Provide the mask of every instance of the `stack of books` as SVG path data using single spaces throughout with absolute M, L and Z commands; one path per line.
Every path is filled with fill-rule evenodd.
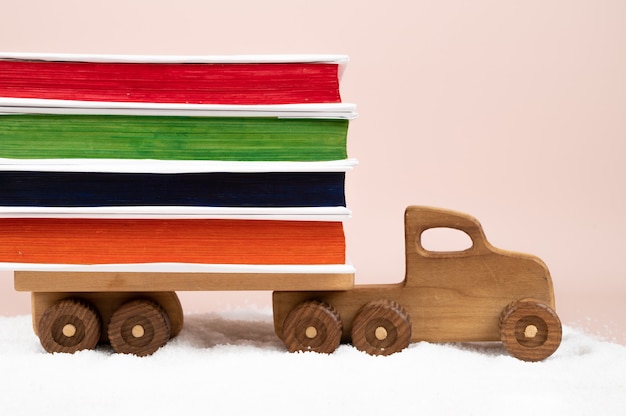
M 299 265 L 313 268 L 330 266 L 339 272 L 352 270 L 347 261 L 343 223 L 350 215 L 345 198 L 345 175 L 357 162 L 347 157 L 347 133 L 350 120 L 356 116 L 355 106 L 341 102 L 339 83 L 347 58 L 343 56 L 213 56 L 209 57 L 100 55 L 0 54 L 0 263 L 14 270 L 97 268 L 102 265 L 116 266 L 118 270 L 156 270 L 167 263 L 209 271 L 211 266 L 251 267 Z

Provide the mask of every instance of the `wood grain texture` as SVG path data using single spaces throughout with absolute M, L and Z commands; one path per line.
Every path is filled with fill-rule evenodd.
M 53 353 L 72 353 L 82 350 L 94 348 L 100 339 L 102 328 L 102 321 L 98 312 L 87 302 L 81 299 L 65 298 L 46 308 L 37 322 L 37 331 L 42 345 L 46 351 Z
M 342 333 L 342 323 L 340 317 L 332 306 L 318 301 L 306 301 L 296 306 L 286 317 L 284 323 L 284 342 L 288 350 L 292 352 L 301 351 L 312 351 L 322 353 L 332 353 L 340 344 Z
M 62 272 L 16 271 L 14 275 L 15 289 L 19 291 L 42 292 L 123 292 L 170 291 L 265 290 L 348 290 L 354 286 L 354 273 L 175 273 L 143 272 Z
M 32 292 L 32 311 L 33 327 L 36 334 L 40 337 L 39 328 L 39 323 L 45 311 L 59 301 L 65 299 L 71 299 L 85 302 L 93 306 L 100 316 L 104 327 L 106 328 L 114 312 L 125 303 L 138 299 L 148 299 L 159 305 L 164 309 L 169 319 L 171 327 L 170 337 L 174 337 L 179 334 L 182 329 L 184 320 L 182 307 L 177 295 L 173 292 L 82 292 L 78 293 L 74 292 Z M 106 330 L 102 330 L 100 337 L 99 342 L 104 343 L 108 342 L 108 334 Z
M 448 342 L 501 341 L 500 318 L 503 311 L 510 304 L 521 299 L 532 298 L 554 311 L 554 294 L 550 275 L 545 263 L 533 256 L 501 250 L 489 245 L 479 223 L 470 216 L 452 211 L 425 207 L 408 207 L 405 218 L 406 275 L 400 283 L 388 285 L 357 285 L 354 289 L 344 292 L 274 292 L 273 299 L 275 328 L 279 337 L 283 338 L 283 322 L 288 313 L 297 305 L 304 301 L 315 300 L 329 304 L 336 309 L 343 322 L 342 342 L 350 342 L 355 319 L 360 309 L 369 302 L 381 299 L 395 303 L 404 309 L 411 320 L 411 341 Z M 420 239 L 423 231 L 436 227 L 446 227 L 461 230 L 469 235 L 473 243 L 471 248 L 458 252 L 430 252 L 422 247 Z
M 141 356 L 147 356 L 154 353 L 170 339 L 171 327 L 168 315 L 160 305 L 150 300 L 144 299 L 136 299 L 125 303 L 114 312 L 109 322 L 107 331 L 110 344 L 117 353 L 130 354 Z
M 402 350 L 408 346 L 411 340 L 411 334 L 412 324 L 409 316 L 402 306 L 385 298 L 368 302 L 358 312 L 353 322 L 351 333 L 351 342 L 358 349 L 372 355 L 389 355 Z
M 562 325 L 557 315 L 551 308 L 539 301 L 531 299 L 523 299 L 513 303 L 503 310 L 500 320 L 501 338 L 504 346 L 511 355 L 521 360 L 528 361 L 541 361 L 553 354 L 559 347 L 562 337 Z

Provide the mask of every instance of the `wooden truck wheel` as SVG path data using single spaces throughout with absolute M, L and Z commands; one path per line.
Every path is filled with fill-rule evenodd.
M 322 302 L 314 301 L 307 301 L 299 304 L 291 310 L 284 320 L 283 329 L 283 340 L 287 348 L 291 352 L 302 351 L 313 351 L 323 353 L 330 353 L 334 352 L 341 342 L 342 332 L 342 323 L 340 317 L 333 307 Z
M 389 355 L 402 350 L 410 344 L 412 323 L 408 314 L 397 302 L 383 299 L 372 301 L 363 306 L 357 314 L 354 320 L 351 333 L 353 345 L 358 349 L 372 355 Z
M 110 344 L 116 352 L 144 356 L 150 355 L 167 343 L 171 334 L 171 329 L 169 317 L 161 306 L 150 300 L 139 299 L 126 302 L 113 313 L 108 328 L 108 335 Z
M 46 351 L 51 352 L 73 353 L 80 350 L 93 349 L 100 339 L 102 323 L 98 313 L 89 303 L 76 299 L 64 299 L 57 302 L 45 310 L 38 324 L 38 334 L 42 345 Z
M 560 320 L 557 315 L 552 309 L 540 302 L 530 299 L 526 299 L 514 302 L 503 311 L 500 320 L 500 327 L 501 339 L 505 348 L 512 356 L 525 361 L 540 361 L 552 355 L 560 345 L 562 336 L 562 328 Z

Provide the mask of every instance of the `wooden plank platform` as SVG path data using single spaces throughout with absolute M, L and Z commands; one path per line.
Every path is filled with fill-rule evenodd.
M 349 290 L 354 287 L 354 273 L 241 273 L 201 272 L 181 273 L 159 272 L 95 272 L 29 271 L 14 271 L 14 283 L 16 291 L 45 292 L 103 292 L 166 291 L 202 291 L 239 290 L 254 291 L 258 290 L 303 291 L 334 291 Z

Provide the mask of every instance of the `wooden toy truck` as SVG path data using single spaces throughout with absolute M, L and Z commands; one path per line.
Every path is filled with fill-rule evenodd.
M 100 342 L 110 342 L 115 352 L 150 355 L 181 331 L 184 313 L 174 291 L 245 290 L 273 290 L 274 329 L 290 351 L 333 352 L 341 342 L 350 342 L 358 349 L 374 355 L 386 355 L 400 351 L 415 341 L 444 342 L 501 341 L 508 352 L 521 360 L 538 361 L 549 357 L 560 345 L 562 329 L 555 308 L 552 282 L 547 266 L 536 257 L 499 250 L 489 244 L 479 223 L 468 215 L 441 209 L 412 206 L 405 211 L 406 276 L 401 284 L 355 285 L 352 273 L 310 274 L 138 272 L 97 272 L 15 271 L 15 290 L 32 292 L 33 326 L 45 349 L 51 352 L 73 352 L 94 347 Z M 425 250 L 420 241 L 425 230 L 440 227 L 456 229 L 466 233 L 472 241 L 471 248 L 456 252 L 436 252 Z

